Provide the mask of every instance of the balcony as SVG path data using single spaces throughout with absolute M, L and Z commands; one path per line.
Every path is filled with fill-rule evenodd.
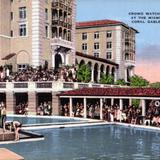
M 61 46 L 62 46 L 66 48 L 74 49 L 73 44 L 72 42 L 65 40 L 61 38 L 53 38 L 51 41 L 51 45 L 54 46 L 52 45 L 56 46 L 54 45 Z
M 6 83 L 1 82 L 0 85 L 0 90 L 2 88 L 6 88 Z
M 39 82 L 37 83 L 36 84 L 36 88 L 52 88 L 52 82 Z
M 136 65 L 135 66 L 135 61 L 133 60 L 125 60 L 125 66 L 128 67 L 135 67 Z
M 28 83 L 26 82 L 27 83 L 23 83 L 19 82 L 21 83 L 17 82 L 15 83 L 14 84 L 14 88 L 28 88 Z
M 120 87 L 122 86 L 113 85 L 99 84 L 93 83 L 89 83 L 71 82 L 65 82 L 54 81 L 50 82 L 0 82 L 0 92 L 54 92 L 65 91 L 74 89 L 78 89 L 90 87 L 98 88 L 114 87 Z

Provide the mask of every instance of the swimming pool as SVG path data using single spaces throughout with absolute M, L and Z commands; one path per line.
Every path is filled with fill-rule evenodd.
M 102 125 L 104 126 L 84 127 L 74 128 L 52 129 L 40 130 L 35 132 L 45 135 L 45 141 L 19 143 L 4 145 L 0 145 L 0 147 L 5 147 L 23 156 L 24 156 L 25 160 L 133 160 L 160 160 L 160 131 L 149 131 L 141 129 L 122 126 L 116 125 Z
M 7 120 L 10 121 L 20 121 L 23 125 L 32 124 L 41 124 L 52 123 L 56 124 L 59 123 L 76 122 L 81 120 L 79 119 L 74 118 L 62 117 L 48 117 L 34 116 L 30 117 L 32 116 L 27 117 L 29 116 L 20 116 L 18 115 L 16 116 L 11 115 L 7 117 Z

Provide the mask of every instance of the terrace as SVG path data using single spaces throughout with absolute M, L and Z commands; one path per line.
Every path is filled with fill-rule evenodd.
M 70 82 L 54 81 L 48 81 L 46 82 L 0 82 L 0 92 L 7 92 L 12 91 L 16 92 L 25 91 L 41 91 L 45 92 L 46 90 L 47 92 L 54 91 L 52 92 L 64 91 L 83 88 L 85 87 L 94 88 L 100 87 L 104 88 L 113 87 L 122 87 L 118 85 L 108 85 L 104 84 L 90 83 Z

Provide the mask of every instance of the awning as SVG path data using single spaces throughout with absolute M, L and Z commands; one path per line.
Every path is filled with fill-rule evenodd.
M 6 56 L 1 59 L 3 60 L 8 60 L 17 54 L 13 53 L 11 53 Z

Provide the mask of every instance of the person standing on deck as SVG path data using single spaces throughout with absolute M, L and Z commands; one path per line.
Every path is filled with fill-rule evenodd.
M 5 123 L 7 116 L 6 108 L 7 107 L 3 106 L 1 111 L 1 115 L 2 125 L 3 130 L 5 133 Z
M 19 134 L 19 130 L 21 129 L 22 125 L 23 124 L 18 121 L 13 121 L 13 126 L 15 133 L 15 141 L 18 141 L 20 137 Z

